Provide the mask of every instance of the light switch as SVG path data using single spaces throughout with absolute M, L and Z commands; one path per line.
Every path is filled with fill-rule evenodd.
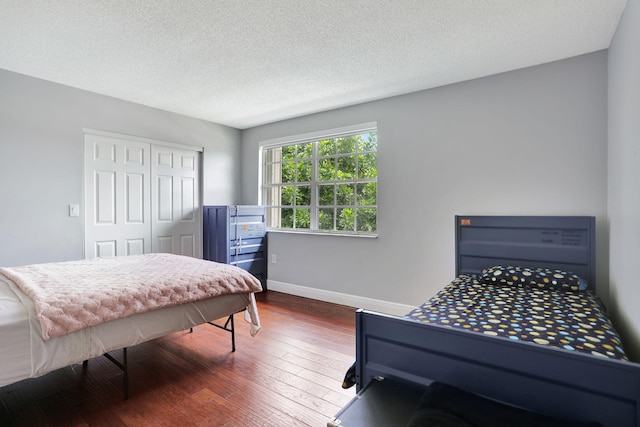
M 79 217 L 80 213 L 80 208 L 78 204 L 70 204 L 69 207 L 69 216 L 72 217 Z

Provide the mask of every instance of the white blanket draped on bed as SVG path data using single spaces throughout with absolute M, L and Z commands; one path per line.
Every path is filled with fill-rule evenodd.
M 12 281 L 33 300 L 44 339 L 60 336 L 94 325 L 134 314 L 217 296 L 235 293 L 251 293 L 262 291 L 261 283 L 251 274 L 237 267 L 189 257 L 169 254 L 147 254 L 121 257 L 106 257 L 77 261 L 29 265 L 11 268 L 0 268 L 0 273 Z M 252 336 L 259 330 L 255 300 L 251 298 L 251 305 L 247 307 L 252 321 Z

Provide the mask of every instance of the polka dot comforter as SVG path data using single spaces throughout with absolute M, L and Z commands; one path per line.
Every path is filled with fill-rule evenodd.
M 602 305 L 594 293 L 588 290 L 576 291 L 528 286 L 516 286 L 504 283 L 482 283 L 476 275 L 461 275 L 428 301 L 408 313 L 405 317 L 422 322 L 438 324 L 505 338 L 516 341 L 525 341 L 543 345 L 584 352 L 597 356 L 627 360 L 619 336 L 605 313 Z

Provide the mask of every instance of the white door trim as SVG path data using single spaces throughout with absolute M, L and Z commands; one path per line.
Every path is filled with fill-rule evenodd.
M 204 147 L 180 143 L 166 141 L 153 139 L 142 137 L 119 133 L 109 131 L 99 130 L 88 128 L 83 128 L 83 133 L 87 133 L 95 135 L 122 139 L 139 142 L 181 149 L 202 152 L 204 151 Z

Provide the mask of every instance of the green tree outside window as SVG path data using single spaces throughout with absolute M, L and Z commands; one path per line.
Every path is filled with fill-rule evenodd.
M 377 133 L 373 129 L 368 131 L 308 141 L 262 148 L 263 167 L 262 188 L 263 204 L 267 206 L 268 225 L 272 228 L 309 231 L 316 231 L 353 234 L 377 234 Z

